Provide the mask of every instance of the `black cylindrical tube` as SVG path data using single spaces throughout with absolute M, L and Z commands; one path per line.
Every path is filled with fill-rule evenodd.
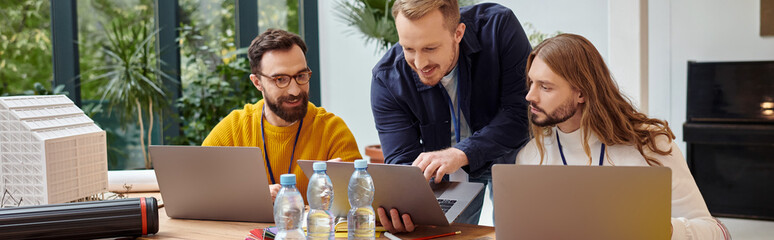
M 0 209 L 0 239 L 84 239 L 129 236 L 138 236 L 157 233 L 159 228 L 157 200 L 153 197 L 139 198 L 72 203 L 6 208 Z

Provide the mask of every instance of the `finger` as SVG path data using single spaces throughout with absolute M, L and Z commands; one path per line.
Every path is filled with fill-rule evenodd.
M 422 163 L 424 160 L 426 154 L 422 153 L 412 162 L 412 166 L 417 166 L 421 168 L 423 171 L 424 167 L 422 165 Z
M 402 215 L 403 222 L 407 232 L 412 232 L 415 230 L 415 226 L 413 223 L 409 214 L 406 213 Z
M 428 167 L 424 170 L 423 174 L 426 179 L 426 180 L 430 180 L 438 169 L 439 165 L 437 162 L 433 162 L 428 165 Z
M 440 183 L 445 175 L 448 174 L 447 167 L 446 165 L 442 165 L 436 170 L 435 174 L 435 178 L 434 182 L 436 183 Z
M 273 184 L 269 186 L 271 196 L 274 198 L 278 193 L 281 187 L 281 185 L 277 184 Z
M 340 158 L 336 158 L 328 160 L 328 162 L 342 162 L 342 159 Z
M 400 220 L 401 220 L 398 210 L 393 208 L 390 212 L 393 226 L 396 232 L 405 232 L 405 228 Z
M 394 232 L 391 221 L 390 221 L 385 212 L 384 208 L 380 207 L 377 210 L 377 212 L 380 222 L 385 229 L 390 232 Z

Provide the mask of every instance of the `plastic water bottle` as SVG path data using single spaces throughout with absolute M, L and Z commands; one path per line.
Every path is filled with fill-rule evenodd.
M 365 160 L 356 160 L 354 164 L 355 170 L 350 179 L 348 187 L 348 198 L 351 208 L 347 215 L 348 239 L 354 239 L 358 240 L 365 239 L 375 239 L 375 215 L 373 207 L 371 206 L 375 192 L 373 181 L 371 177 L 366 170 L 368 162 Z
M 282 174 L 280 180 L 281 188 L 275 200 L 274 207 L 274 219 L 278 230 L 275 239 L 301 240 L 306 238 L 302 229 L 302 222 L 304 210 L 304 203 L 301 195 L 295 186 L 296 182 L 296 178 L 294 174 Z
M 334 235 L 334 218 L 330 212 L 330 208 L 333 201 L 334 195 L 333 187 L 331 179 L 326 173 L 327 166 L 325 162 L 316 162 L 313 164 L 314 174 L 310 177 L 307 193 L 307 198 L 310 208 L 307 219 L 307 239 L 314 240 L 332 239 Z

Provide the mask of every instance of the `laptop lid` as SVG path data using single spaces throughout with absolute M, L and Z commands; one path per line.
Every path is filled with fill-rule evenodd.
M 473 199 L 483 188 L 483 184 L 479 183 L 446 182 L 439 184 L 430 184 L 424 177 L 418 167 L 403 165 L 379 164 L 369 164 L 367 170 L 374 180 L 375 190 L 374 200 L 372 205 L 375 209 L 381 206 L 386 209 L 395 208 L 399 210 L 401 214 L 406 213 L 411 214 L 413 224 L 445 226 L 454 221 Z M 346 217 L 350 207 L 348 200 L 347 187 L 354 168 L 353 163 L 345 162 L 327 162 L 327 173 L 331 178 L 334 188 L 334 202 L 331 211 L 336 217 Z M 313 173 L 312 165 L 316 161 L 300 160 L 297 162 L 309 179 Z M 445 202 L 447 210 L 444 214 L 439 199 Z
M 265 169 L 260 148 L 250 147 L 213 147 L 191 146 L 150 146 L 149 150 L 153 161 L 159 187 L 164 202 L 167 215 L 172 218 L 261 222 L 273 222 L 273 206 L 268 185 Z
M 664 167 L 554 166 L 497 164 L 492 167 L 496 238 L 513 239 L 669 239 L 671 206 L 671 169 Z

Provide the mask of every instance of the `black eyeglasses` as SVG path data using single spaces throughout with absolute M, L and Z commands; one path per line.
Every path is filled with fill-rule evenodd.
M 278 74 L 274 76 L 269 76 L 262 73 L 258 72 L 259 75 L 265 77 L 272 79 L 275 83 L 277 87 L 282 88 L 289 86 L 291 79 L 294 79 L 298 85 L 303 85 L 308 83 L 310 79 L 312 74 L 312 70 L 308 70 L 296 74 L 292 76 L 284 74 Z

